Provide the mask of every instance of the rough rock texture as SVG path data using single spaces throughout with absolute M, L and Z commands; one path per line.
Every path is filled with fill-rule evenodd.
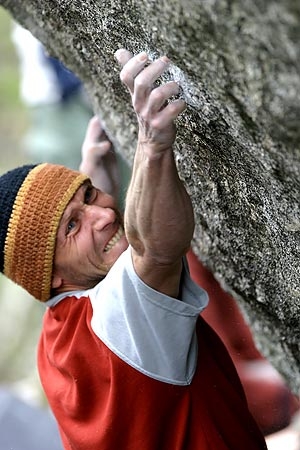
M 125 47 L 134 52 L 146 50 L 154 57 L 166 53 L 174 63 L 165 78 L 178 80 L 189 109 L 179 118 L 176 154 L 180 173 L 193 199 L 197 224 L 193 246 L 197 254 L 214 273 L 223 286 L 235 296 L 251 323 L 260 348 L 284 376 L 296 393 L 300 387 L 300 323 L 300 271 L 299 267 L 300 215 L 299 206 L 300 176 L 300 129 L 299 124 L 300 102 L 300 4 L 292 0 L 98 0 L 0 0 L 0 4 L 10 11 L 16 20 L 32 31 L 45 45 L 52 55 L 58 57 L 85 82 L 95 108 L 106 124 L 108 132 L 118 149 L 131 161 L 136 141 L 136 121 L 126 92 L 118 80 L 119 68 L 112 54 L 118 47 Z

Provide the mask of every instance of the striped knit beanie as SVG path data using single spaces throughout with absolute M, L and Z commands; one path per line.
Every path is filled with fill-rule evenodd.
M 13 281 L 27 290 L 32 296 L 41 301 L 47 301 L 50 297 L 53 262 L 55 248 L 56 236 L 60 220 L 67 205 L 79 187 L 89 178 L 85 175 L 62 166 L 45 163 L 36 165 L 25 165 L 9 171 L 0 177 L 0 258 L 1 272 Z

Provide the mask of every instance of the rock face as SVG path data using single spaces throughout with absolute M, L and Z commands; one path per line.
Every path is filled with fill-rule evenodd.
M 154 57 L 166 53 L 174 63 L 163 79 L 176 79 L 179 83 L 188 108 L 178 121 L 178 136 L 175 150 L 180 174 L 192 196 L 197 224 L 193 244 L 195 252 L 213 272 L 224 288 L 236 298 L 249 320 L 261 350 L 285 377 L 294 392 L 300 390 L 300 270 L 299 266 L 300 248 L 300 126 L 300 5 L 293 0 L 143 0 L 106 1 L 86 0 L 0 0 L 0 4 L 45 44 L 50 54 L 59 58 L 84 81 L 96 111 L 106 123 L 107 131 L 117 148 L 131 163 L 136 139 L 136 121 L 126 92 L 119 80 L 119 69 L 113 55 L 116 48 L 125 47 L 135 53 L 145 49 Z

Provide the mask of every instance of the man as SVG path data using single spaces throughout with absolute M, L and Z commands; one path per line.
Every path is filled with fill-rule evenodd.
M 133 57 L 127 50 L 119 50 L 115 55 L 123 67 L 120 77 L 129 90 L 139 125 L 138 142 L 131 181 L 127 194 L 124 224 L 112 197 L 94 188 L 86 176 L 62 167 L 45 164 L 17 169 L 0 178 L 0 188 L 3 217 L 1 221 L 1 242 L 4 249 L 2 271 L 47 305 L 38 352 L 38 363 L 41 380 L 50 405 L 58 422 L 65 450 L 212 450 L 266 450 L 265 441 L 248 409 L 244 393 L 230 357 L 218 337 L 199 316 L 208 301 L 206 293 L 190 280 L 184 258 L 192 239 L 194 224 L 191 202 L 177 172 L 172 149 L 176 134 L 174 121 L 186 106 L 184 100 L 169 101 L 180 89 L 174 81 L 154 88 L 154 84 L 170 63 L 164 56 L 149 64 L 147 54 L 143 52 Z

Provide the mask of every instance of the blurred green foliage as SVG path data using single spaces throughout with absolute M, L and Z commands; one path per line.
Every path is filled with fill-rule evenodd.
M 0 8 L 0 52 L 1 56 L 0 77 L 0 106 L 1 110 L 4 108 L 13 109 L 19 106 L 18 83 L 19 82 L 17 70 L 18 61 L 10 38 L 11 28 L 11 22 L 10 17 L 6 11 L 2 8 Z

